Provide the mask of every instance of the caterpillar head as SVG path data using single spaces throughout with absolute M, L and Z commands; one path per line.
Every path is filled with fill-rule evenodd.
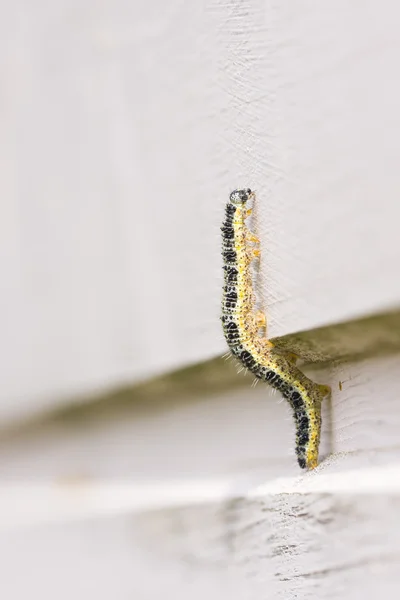
M 230 195 L 230 202 L 235 205 L 242 205 L 246 204 L 247 201 L 254 196 L 254 192 L 253 192 L 248 188 L 249 189 L 238 190 L 234 190 Z

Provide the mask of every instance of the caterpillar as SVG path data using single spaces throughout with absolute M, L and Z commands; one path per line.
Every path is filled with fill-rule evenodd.
M 225 210 L 225 218 L 221 228 L 222 234 L 222 249 L 224 277 L 221 318 L 224 335 L 231 352 L 257 378 L 266 382 L 281 393 L 288 401 L 293 411 L 296 430 L 296 453 L 299 466 L 303 469 L 312 469 L 317 466 L 321 427 L 321 400 L 330 393 L 330 387 L 313 382 L 296 367 L 297 357 L 293 354 L 279 350 L 267 338 L 260 335 L 260 328 L 265 326 L 266 320 L 264 313 L 255 309 L 255 294 L 252 282 L 251 262 L 260 257 L 259 240 L 246 226 L 246 220 L 253 210 L 247 207 L 247 203 L 255 198 L 255 194 L 249 189 L 233 190 Z

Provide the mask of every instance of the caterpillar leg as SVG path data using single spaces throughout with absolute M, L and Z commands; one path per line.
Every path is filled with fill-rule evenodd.
M 266 326 L 266 318 L 265 314 L 261 311 L 257 311 L 255 316 L 257 328 L 261 328 Z
M 286 355 L 287 358 L 291 364 L 296 365 L 298 358 L 299 358 L 295 353 L 287 352 Z
M 265 314 L 265 313 L 260 310 L 258 310 L 255 314 L 255 321 L 257 329 L 263 328 L 267 326 L 267 320 Z M 260 343 L 264 346 L 267 353 L 273 348 L 274 348 L 274 344 L 268 339 L 265 337 L 261 338 L 258 339 L 259 343 Z
M 267 353 L 276 346 L 269 340 L 266 338 L 261 338 L 259 341 L 259 343 L 263 345 L 265 348 L 266 353 Z
M 260 239 L 251 232 L 252 231 L 247 230 L 246 233 L 246 241 L 249 242 L 258 244 L 260 243 Z
M 330 396 L 331 394 L 331 387 L 327 385 L 318 385 L 318 387 L 320 391 L 322 397 Z

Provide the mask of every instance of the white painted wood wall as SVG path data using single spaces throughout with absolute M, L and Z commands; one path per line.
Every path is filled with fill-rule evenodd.
M 277 1 L 237 0 L 144 2 L 63 0 L 7 3 L 0 2 L 0 166 L 0 258 L 1 264 L 0 331 L 1 384 L 0 389 L 0 595 L 6 599 L 41 598 L 260 598 L 397 598 L 399 593 L 400 528 L 399 369 L 396 328 L 380 334 L 395 339 L 390 353 L 381 353 L 379 343 L 367 357 L 342 359 L 347 347 L 327 364 L 307 367 L 317 380 L 333 386 L 332 404 L 324 406 L 323 461 L 314 473 L 300 474 L 293 455 L 293 429 L 288 407 L 261 385 L 253 389 L 239 378 L 215 389 L 195 379 L 176 400 L 160 383 L 145 405 L 119 404 L 112 410 L 87 409 L 84 419 L 47 419 L 47 413 L 216 357 L 226 351 L 218 319 L 220 288 L 219 227 L 225 201 L 232 187 L 251 186 L 258 194 L 254 225 L 260 234 L 263 253 L 257 288 L 268 313 L 270 336 L 288 336 L 322 327 L 335 339 L 336 324 L 399 310 L 400 135 L 399 26 L 400 10 L 394 0 Z M 319 337 L 312 350 L 324 354 Z

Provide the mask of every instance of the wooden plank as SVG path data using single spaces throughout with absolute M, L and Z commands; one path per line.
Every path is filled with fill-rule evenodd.
M 265 25 L 256 31 L 256 21 L 244 28 L 242 23 L 232 23 L 243 43 L 249 44 L 249 57 L 244 66 L 247 80 L 241 98 L 255 101 L 243 106 L 244 115 L 238 118 L 244 132 L 242 141 L 249 150 L 247 162 L 251 163 L 256 176 L 255 186 L 260 195 L 258 220 L 263 244 L 262 287 L 271 322 L 271 335 L 287 334 L 382 310 L 399 303 L 399 282 L 392 281 L 399 255 L 398 238 L 394 224 L 398 219 L 399 172 L 395 167 L 399 150 L 400 119 L 396 106 L 400 96 L 400 86 L 392 76 L 400 49 L 395 23 L 399 14 L 399 5 L 390 0 L 384 3 L 340 0 L 326 3 L 297 2 L 296 7 L 277 4 L 265 12 Z M 238 45 L 235 56 L 240 61 L 242 47 Z M 257 43 L 259 51 L 251 53 L 250 46 Z M 232 64 L 230 73 L 234 79 L 235 68 Z
M 250 479 L 240 481 L 234 476 L 215 476 L 207 478 L 168 479 L 137 482 L 121 479 L 92 481 L 83 479 L 35 482 L 10 482 L 0 486 L 0 534 L 32 527 L 95 518 L 117 518 L 122 515 L 149 514 L 148 519 L 157 521 L 157 513 L 182 510 L 192 507 L 213 507 L 219 504 L 253 503 L 283 496 L 336 495 L 355 495 L 373 497 L 396 497 L 400 495 L 400 468 L 398 463 L 393 465 L 364 468 L 353 470 L 342 470 L 336 473 L 332 470 L 305 472 L 292 477 L 279 477 L 265 483 L 250 484 Z
M 302 0 L 289 10 L 285 5 L 247 0 L 244 4 L 217 0 L 192 6 L 104 1 L 100 12 L 96 3 L 59 0 L 51 5 L 20 0 L 2 9 L 0 82 L 6 93 L 1 114 L 2 212 L 0 222 L 2 273 L 0 357 L 3 365 L 0 416 L 4 422 L 61 404 L 75 397 L 134 381 L 215 356 L 226 348 L 219 327 L 220 269 L 219 226 L 228 191 L 237 186 L 254 186 L 258 193 L 257 222 L 263 249 L 259 291 L 270 318 L 270 335 L 279 336 L 397 307 L 400 301 L 398 230 L 400 179 L 398 161 L 400 88 L 395 77 L 400 49 L 397 27 L 398 5 L 392 0 L 366 2 L 338 0 L 312 5 Z
M 70 506 L 75 507 L 75 520 L 70 523 L 71 513 L 59 513 L 70 522 L 1 531 L 0 546 L 4 571 L 1 579 L 0 590 L 11 599 L 24 597 L 28 589 L 46 598 L 54 597 L 56 585 L 61 589 L 61 598 L 93 596 L 104 598 L 113 584 L 121 597 L 159 598 L 161 590 L 182 599 L 196 587 L 195 598 L 206 589 L 211 599 L 230 592 L 232 598 L 259 598 L 262 590 L 267 588 L 275 597 L 334 598 L 338 596 L 351 599 L 362 593 L 363 597 L 373 599 L 379 592 L 394 596 L 400 585 L 397 566 L 400 550 L 400 530 L 396 516 L 399 509 L 399 467 L 390 469 L 370 469 L 336 475 L 309 474 L 296 480 L 283 480 L 241 493 L 231 494 L 223 500 L 220 486 L 202 482 L 202 492 L 191 486 L 174 486 L 162 485 L 155 486 L 146 503 L 140 507 L 140 502 L 146 498 L 142 488 L 116 487 L 114 498 L 123 500 L 110 508 L 113 486 L 97 491 L 87 487 L 70 492 Z M 58 493 L 48 489 L 46 494 L 42 494 L 41 513 L 50 516 Z M 92 505 L 91 520 L 76 520 L 78 508 L 87 508 L 91 501 Z M 159 505 L 159 511 L 146 513 L 150 507 Z M 126 502 L 127 492 L 131 503 L 131 511 Z M 17 570 L 24 573 L 24 577 L 15 577 Z M 57 496 L 69 495 L 66 489 Z
M 294 450 L 294 430 L 290 408 L 278 395 L 274 395 L 268 386 L 260 384 L 255 388 L 250 387 L 251 379 L 244 379 L 233 373 L 239 387 L 215 392 L 205 389 L 203 396 L 200 389 L 182 388 L 180 399 L 177 386 L 160 385 L 143 398 L 142 405 L 125 398 L 114 406 L 114 401 L 59 415 L 52 420 L 2 433 L 0 440 L 0 475 L 4 478 L 17 477 L 33 481 L 46 479 L 59 480 L 122 478 L 140 482 L 154 480 L 196 478 L 232 474 L 245 481 L 267 481 L 282 476 L 292 476 L 299 473 Z M 400 355 L 379 358 L 347 363 L 307 372 L 317 381 L 331 385 L 333 390 L 332 402 L 323 404 L 323 423 L 320 471 L 337 472 L 369 465 L 386 465 L 400 460 L 397 379 Z M 202 379 L 207 380 L 207 373 L 202 371 Z
M 338 598 L 376 598 L 380 592 L 394 597 L 399 588 L 398 569 L 400 542 L 399 527 L 392 523 L 399 508 L 399 498 L 388 495 L 376 496 L 328 492 L 324 494 L 300 494 L 267 495 L 252 502 L 240 499 L 221 506 L 194 507 L 181 511 L 165 512 L 150 516 L 142 526 L 142 542 L 149 555 L 155 557 L 159 566 L 185 565 L 184 570 L 187 579 L 198 580 L 206 579 L 207 573 L 216 571 L 223 576 L 228 587 L 231 574 L 238 583 L 237 597 L 258 598 L 267 592 L 278 598 Z M 358 473 L 356 483 L 363 475 Z
M 121 597 L 159 598 L 161 593 L 177 598 L 229 597 L 234 600 L 255 599 L 267 593 L 278 598 L 300 597 L 309 599 L 342 598 L 352 600 L 360 596 L 372 600 L 381 593 L 394 598 L 400 588 L 398 565 L 400 553 L 400 531 L 397 518 L 400 494 L 400 448 L 398 441 L 397 383 L 400 355 L 390 355 L 339 364 L 308 371 L 319 381 L 333 385 L 332 405 L 325 402 L 321 465 L 312 473 L 299 472 L 293 452 L 293 428 L 289 408 L 260 384 L 255 388 L 243 386 L 224 391 L 187 394 L 185 403 L 176 398 L 176 387 L 158 386 L 159 404 L 153 388 L 153 402 L 123 403 L 110 408 L 95 406 L 37 425 L 4 434 L 0 446 L 0 553 L 3 563 L 0 593 L 11 600 L 25 597 L 28 591 L 44 598 L 66 598 L 109 597 L 112 589 Z

